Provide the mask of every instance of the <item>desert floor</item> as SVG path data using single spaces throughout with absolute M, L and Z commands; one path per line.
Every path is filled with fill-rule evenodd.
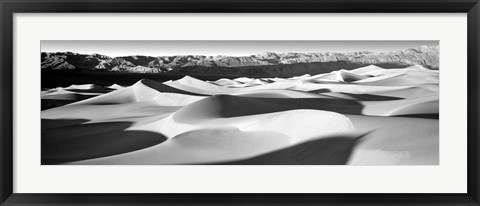
M 327 165 L 435 165 L 439 163 L 439 72 L 416 66 L 400 69 L 385 69 L 373 65 L 348 71 L 342 70 L 313 76 L 307 75 L 289 78 L 253 78 L 219 79 L 215 81 L 204 81 L 187 76 L 179 80 L 160 82 L 144 79 L 130 86 L 113 85 L 108 87 L 90 84 L 76 85 L 45 90 L 41 92 L 42 106 L 41 116 L 42 120 L 42 164 L 127 165 L 162 164 L 236 164 L 251 165 L 255 164 L 278 165 L 320 164 Z

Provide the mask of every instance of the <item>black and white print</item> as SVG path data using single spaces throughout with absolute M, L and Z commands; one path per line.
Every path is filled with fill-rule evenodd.
M 439 165 L 439 41 L 432 41 L 246 41 L 177 40 L 173 41 L 126 41 L 46 40 L 41 42 L 41 165 L 291 165 Z

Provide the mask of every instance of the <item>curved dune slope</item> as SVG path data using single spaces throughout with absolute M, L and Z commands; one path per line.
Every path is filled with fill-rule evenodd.
M 105 87 L 94 85 L 79 85 L 42 91 L 42 102 L 57 99 L 71 101 L 42 111 L 42 164 L 278 164 L 342 164 L 361 165 L 438 164 L 439 73 L 417 66 L 400 69 L 384 69 L 373 65 L 348 71 L 342 70 L 313 76 L 307 75 L 289 78 L 252 78 L 220 79 L 213 81 L 204 81 L 188 76 L 178 80 L 161 82 L 144 79 L 128 87 L 116 85 Z

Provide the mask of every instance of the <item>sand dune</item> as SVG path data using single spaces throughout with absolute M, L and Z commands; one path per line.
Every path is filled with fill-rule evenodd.
M 188 76 L 175 81 L 160 82 L 144 79 L 128 87 L 114 84 L 108 87 L 85 84 L 42 91 L 42 106 L 45 100 L 69 100 L 68 104 L 42 110 L 42 164 L 286 164 L 339 164 L 362 165 L 438 164 L 438 121 L 439 103 L 439 73 L 416 65 L 403 69 L 384 69 L 373 65 L 348 71 L 342 70 L 313 76 L 307 75 L 289 78 L 253 78 L 219 79 L 215 81 L 204 81 Z
M 120 89 L 125 87 L 117 84 L 112 84 L 112 85 L 107 87 L 107 88 L 115 90 Z
M 85 84 L 83 85 L 72 85 L 68 87 L 62 88 L 60 87 L 41 91 L 42 106 L 42 110 L 51 108 L 65 105 L 93 97 L 113 91 L 112 89 L 92 84 Z

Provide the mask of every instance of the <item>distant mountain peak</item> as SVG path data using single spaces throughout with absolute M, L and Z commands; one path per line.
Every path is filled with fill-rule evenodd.
M 439 65 L 439 46 L 421 46 L 400 51 L 384 52 L 376 52 L 362 51 L 341 53 L 337 52 L 301 53 L 296 52 L 278 53 L 265 51 L 259 54 L 248 56 L 228 56 L 222 55 L 212 56 L 192 55 L 160 56 L 156 57 L 137 55 L 112 58 L 101 54 L 80 54 L 72 52 L 43 52 L 41 55 L 41 66 L 42 70 L 96 70 L 118 72 L 143 73 L 157 73 L 190 74 L 197 72 L 203 75 L 232 74 L 245 72 L 255 74 L 263 73 L 275 76 L 284 76 L 288 74 L 301 72 L 316 73 L 327 71 L 321 65 L 328 65 L 329 71 L 338 67 L 337 69 L 347 69 L 354 66 L 363 66 L 379 64 L 382 65 L 398 65 L 402 67 L 417 65 L 430 69 L 438 69 Z M 269 72 L 260 69 L 269 67 Z M 234 70 L 225 68 L 238 68 Z
M 279 55 L 277 53 L 265 51 L 265 52 L 260 53 L 256 55 L 255 56 L 255 57 L 265 59 L 275 59 L 279 57 Z

